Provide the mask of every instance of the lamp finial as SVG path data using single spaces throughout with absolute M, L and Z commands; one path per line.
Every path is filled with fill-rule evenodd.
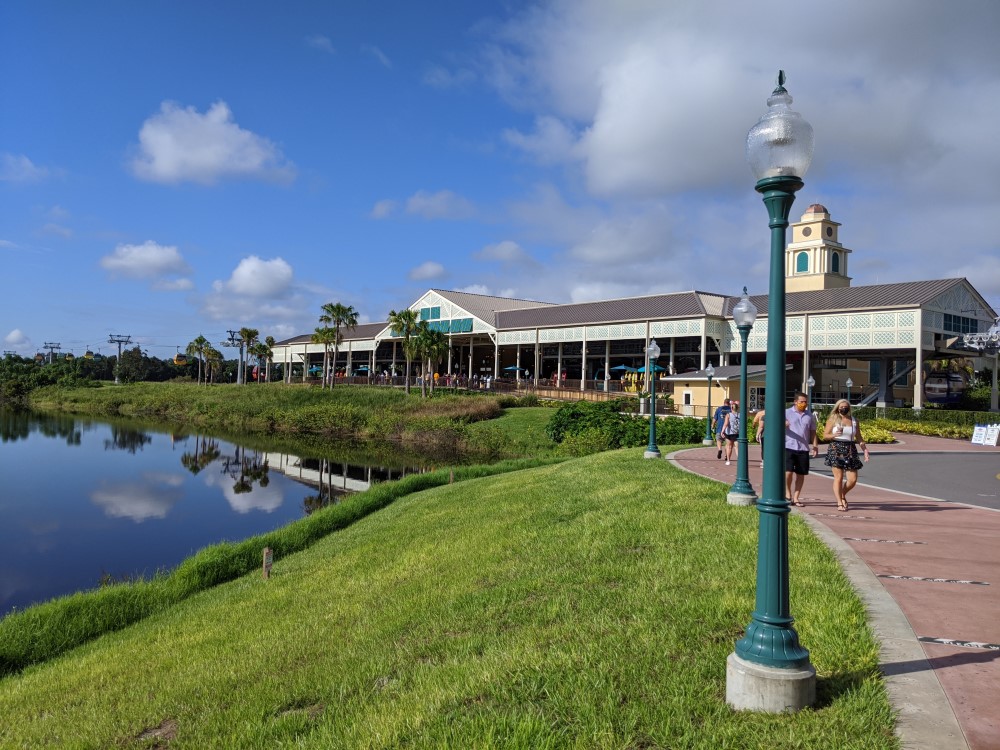
M 777 80 L 777 86 L 771 96 L 778 94 L 787 93 L 787 90 L 783 87 L 786 80 L 785 72 L 783 70 L 779 70 Z

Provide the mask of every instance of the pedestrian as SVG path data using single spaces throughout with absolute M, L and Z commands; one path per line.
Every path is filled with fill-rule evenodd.
M 722 405 L 717 408 L 713 416 L 712 421 L 711 428 L 715 434 L 715 439 L 717 446 L 717 459 L 722 459 L 724 438 L 723 440 L 722 428 L 725 417 L 731 410 L 731 399 L 725 398 Z
M 726 466 L 730 465 L 734 446 L 739 438 L 741 413 L 738 401 L 732 400 L 730 403 L 730 411 L 725 417 L 721 429 L 721 433 L 726 441 L 725 448 Z
M 810 448 L 813 456 L 818 456 L 817 432 L 815 416 L 808 409 L 808 396 L 804 393 L 796 391 L 792 406 L 785 411 L 785 459 L 786 481 L 786 498 L 792 505 L 803 507 L 801 500 L 801 490 L 806 476 L 809 472 Z
M 833 475 L 833 489 L 839 512 L 849 510 L 847 495 L 857 484 L 859 469 L 870 460 L 870 454 L 861 434 L 859 424 L 851 412 L 851 406 L 845 398 L 837 401 L 825 425 L 823 437 L 830 442 L 824 463 L 831 467 Z M 863 451 L 864 461 L 858 455 L 859 444 Z
M 763 446 L 764 424 L 765 413 L 764 409 L 760 409 L 755 413 L 752 424 L 755 430 L 755 436 L 756 440 L 761 447 L 761 456 L 760 467 L 762 470 L 764 466 L 763 453 Z

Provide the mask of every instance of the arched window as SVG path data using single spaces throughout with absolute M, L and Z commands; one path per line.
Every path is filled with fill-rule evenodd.
M 835 252 L 832 254 L 831 267 L 831 271 L 834 273 L 840 273 L 840 257 L 839 253 Z
M 809 260 L 808 253 L 804 251 L 801 252 L 796 255 L 796 264 L 795 273 L 806 273 L 809 269 Z

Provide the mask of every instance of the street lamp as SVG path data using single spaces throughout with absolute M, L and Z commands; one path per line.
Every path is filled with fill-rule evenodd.
M 705 369 L 708 381 L 708 389 L 707 404 L 708 412 L 706 422 L 706 429 L 703 441 L 703 445 L 712 445 L 714 441 L 711 432 L 711 422 L 712 418 L 711 405 L 711 397 L 712 379 L 715 373 L 714 367 L 710 364 Z
M 646 350 L 648 359 L 647 372 L 650 379 L 650 408 L 649 443 L 644 454 L 644 458 L 659 458 L 661 454 L 657 447 L 656 442 L 655 374 L 656 361 L 660 355 L 661 351 L 654 338 Z
M 815 379 L 811 373 L 806 382 L 808 389 L 809 410 L 812 411 L 813 389 L 816 383 Z
M 765 410 L 768 416 L 764 440 L 765 465 L 762 494 L 758 501 L 758 537 L 755 608 L 749 625 L 727 660 L 726 702 L 735 709 L 774 712 L 797 711 L 815 702 L 815 670 L 810 663 L 808 650 L 801 646 L 790 615 L 787 517 L 790 509 L 784 494 L 785 384 L 786 330 L 784 257 L 789 213 L 796 193 L 804 184 L 801 178 L 810 166 L 813 150 L 813 129 L 790 105 L 793 100 L 784 87 L 785 75 L 780 70 L 777 86 L 768 100 L 768 110 L 750 130 L 746 140 L 746 158 L 757 180 L 755 190 L 761 194 L 768 211 L 770 232 L 770 277 L 768 299 L 767 363 L 765 389 Z
M 849 376 L 845 382 L 847 390 L 847 400 L 850 405 L 851 402 L 851 390 L 854 384 L 852 379 Z
M 745 286 L 740 301 L 733 307 L 733 315 L 741 340 L 741 364 L 740 401 L 741 409 L 738 440 L 737 477 L 727 496 L 727 502 L 732 505 L 752 505 L 758 497 L 750 484 L 748 473 L 747 403 L 748 399 L 747 368 L 747 342 L 749 333 L 756 319 L 758 310 L 749 299 Z

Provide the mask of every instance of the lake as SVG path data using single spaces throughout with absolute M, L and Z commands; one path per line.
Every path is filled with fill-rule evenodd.
M 254 448 L 208 435 L 132 424 L 0 410 L 0 616 L 40 601 L 100 585 L 104 581 L 153 576 L 158 570 L 170 569 L 202 547 L 225 540 L 234 541 L 272 530 L 378 482 L 396 479 L 419 468 L 383 468 Z

